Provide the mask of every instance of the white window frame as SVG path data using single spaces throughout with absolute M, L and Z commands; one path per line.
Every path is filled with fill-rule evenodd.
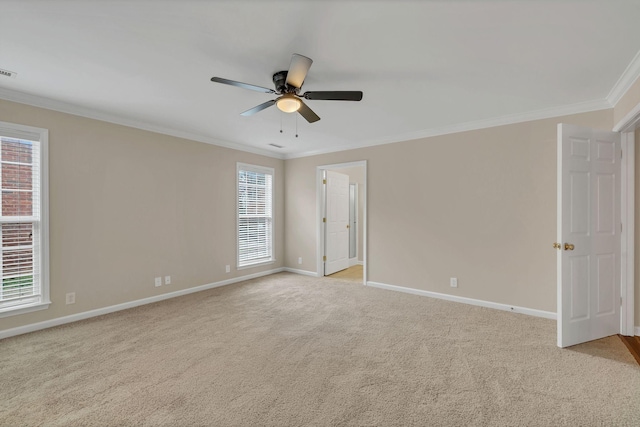
M 238 162 L 236 170 L 236 256 L 236 268 L 240 270 L 274 263 L 276 261 L 275 256 L 275 240 L 274 242 L 275 230 L 275 170 L 272 168 Z M 269 259 L 263 259 L 253 262 L 240 263 L 240 214 L 239 209 L 240 183 L 239 176 L 241 171 L 249 171 L 271 175 L 271 235 L 271 253 Z
M 0 135 L 8 137 L 39 142 L 40 146 L 39 170 L 40 176 L 40 199 L 32 203 L 39 203 L 39 210 L 40 214 L 39 227 L 34 227 L 34 233 L 37 228 L 40 236 L 34 236 L 34 241 L 39 241 L 38 247 L 34 249 L 34 262 L 39 264 L 38 268 L 40 272 L 40 297 L 35 301 L 3 307 L 0 304 L 0 318 L 46 309 L 51 305 L 49 283 L 49 221 L 48 150 L 48 130 L 34 127 L 4 122 L 0 122 Z

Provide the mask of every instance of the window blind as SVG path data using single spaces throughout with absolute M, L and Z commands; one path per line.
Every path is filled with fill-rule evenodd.
M 238 169 L 238 266 L 241 267 L 266 262 L 273 261 L 273 170 L 271 169 L 239 164 Z
M 11 136 L 0 136 L 0 202 L 1 207 L 0 224 L 0 277 L 2 281 L 0 288 L 0 309 L 40 301 L 41 291 L 39 252 L 41 215 L 40 202 L 40 142 Z

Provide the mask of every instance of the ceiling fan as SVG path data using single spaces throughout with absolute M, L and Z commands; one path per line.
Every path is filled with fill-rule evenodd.
M 310 123 L 317 122 L 321 118 L 305 104 L 302 99 L 313 100 L 360 101 L 363 96 L 363 91 L 312 91 L 301 94 L 299 93 L 306 77 L 308 71 L 313 61 L 309 58 L 298 54 L 293 54 L 288 71 L 280 71 L 271 76 L 276 90 L 213 76 L 211 81 L 265 93 L 280 95 L 276 99 L 268 101 L 241 113 L 244 116 L 249 116 L 261 111 L 275 104 L 282 111 L 288 113 L 298 112 Z

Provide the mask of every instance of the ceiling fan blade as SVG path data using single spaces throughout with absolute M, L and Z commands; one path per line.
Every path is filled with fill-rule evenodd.
M 277 100 L 270 100 L 248 110 L 241 113 L 242 116 L 250 116 L 267 108 L 275 104 Z
M 212 77 L 210 81 L 214 82 L 240 87 L 242 88 L 260 92 L 274 94 L 275 90 L 254 85 L 244 83 L 236 81 L 226 79 L 218 77 Z
M 325 100 L 348 101 L 358 101 L 362 100 L 363 95 L 363 91 L 316 91 L 314 92 L 307 92 L 302 95 L 305 99 L 314 100 Z
M 298 108 L 298 113 L 304 117 L 309 123 L 313 123 L 321 119 L 320 118 L 320 117 L 308 107 L 301 99 L 300 102 L 301 104 L 299 110 Z
M 293 54 L 292 57 L 287 75 L 286 84 L 300 89 L 306 77 L 308 71 L 313 61 L 309 58 L 302 55 L 297 54 Z

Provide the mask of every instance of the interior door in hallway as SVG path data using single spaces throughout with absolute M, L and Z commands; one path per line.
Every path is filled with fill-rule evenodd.
M 329 275 L 349 267 L 349 176 L 344 174 L 332 171 L 326 171 L 326 215 L 325 238 L 325 257 L 326 255 L 324 274 Z
M 621 159 L 620 134 L 563 124 L 558 124 L 558 194 L 557 261 L 558 283 L 557 308 L 558 312 L 557 329 L 557 345 L 565 347 L 619 333 L 620 329 L 620 230 L 621 225 L 620 202 L 620 167 Z

